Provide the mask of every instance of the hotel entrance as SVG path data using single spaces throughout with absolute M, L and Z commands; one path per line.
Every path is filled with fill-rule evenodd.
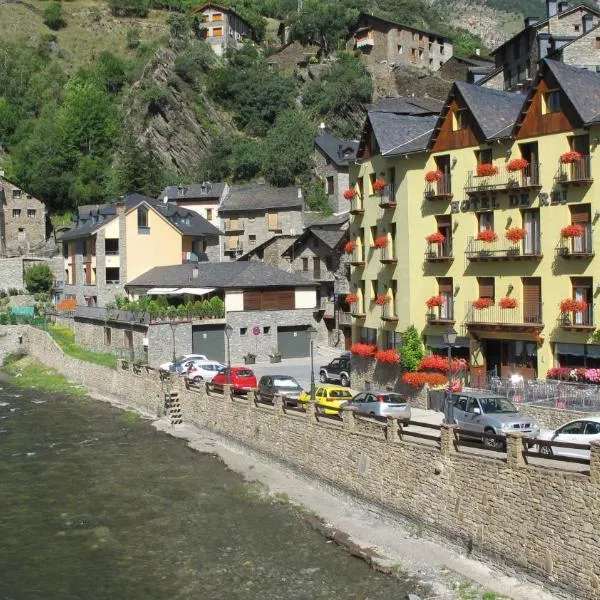
M 537 376 L 537 343 L 533 340 L 514 340 L 492 339 L 481 339 L 481 345 L 482 351 L 485 361 L 485 368 L 488 374 L 493 374 L 504 379 L 516 374 L 520 375 L 525 379 L 535 379 Z

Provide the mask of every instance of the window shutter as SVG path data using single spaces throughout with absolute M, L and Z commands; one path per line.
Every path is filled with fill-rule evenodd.
M 239 236 L 228 236 L 228 249 L 233 249 L 237 248 L 238 244 Z
M 483 277 L 478 278 L 479 290 L 479 297 L 494 298 L 494 278 Z
M 447 278 L 438 278 L 438 289 L 440 295 L 446 293 L 452 293 L 453 287 L 452 278 Z
M 444 227 L 451 227 L 451 215 L 437 215 L 436 218 L 437 224 L 439 228 Z
M 586 224 L 591 222 L 590 205 L 575 205 L 569 207 L 571 214 L 571 224 Z
M 278 229 L 278 213 L 274 212 L 275 213 L 268 213 L 268 226 L 269 230 L 274 230 Z

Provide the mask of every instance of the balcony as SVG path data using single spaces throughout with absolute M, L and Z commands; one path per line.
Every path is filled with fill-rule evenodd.
M 362 197 L 357 194 L 351 199 L 350 203 L 350 214 L 355 215 L 360 215 L 364 214 L 364 210 L 363 201 Z
M 445 241 L 440 244 L 434 243 L 429 243 L 425 255 L 425 261 L 432 263 L 450 263 L 454 261 L 452 245 L 452 240 L 446 237 Z
M 364 302 L 358 301 L 350 304 L 351 309 L 350 312 L 351 316 L 355 318 L 363 318 L 366 316 L 364 308 Z
M 559 245 L 556 249 L 556 255 L 566 259 L 586 259 L 593 258 L 595 253 L 593 247 L 592 227 L 590 223 L 580 225 L 583 227 L 583 235 L 574 237 L 565 238 L 561 238 Z
M 381 248 L 380 262 L 383 264 L 397 264 L 397 257 L 395 256 L 394 245 L 393 241 L 389 241 L 387 246 Z
M 353 250 L 351 254 L 350 263 L 353 266 L 364 266 L 365 264 L 364 254 L 364 250 L 362 246 L 356 246 Z
M 540 176 L 540 165 L 536 163 L 532 163 L 527 168 L 517 171 L 510 171 L 505 167 L 497 167 L 498 171 L 495 175 L 483 176 L 478 176 L 475 170 L 469 172 L 465 190 L 467 194 L 475 194 L 488 191 L 515 191 L 541 189 Z
M 225 233 L 242 232 L 244 231 L 244 224 L 243 220 L 237 219 L 234 220 L 228 219 L 222 221 L 223 229 Z
M 542 258 L 540 236 L 526 236 L 521 242 L 512 242 L 506 239 L 502 235 L 496 242 L 488 242 L 481 240 L 477 240 L 474 236 L 469 237 L 467 248 L 465 251 L 466 258 L 471 261 L 497 261 L 520 260 L 538 260 Z
M 451 175 L 448 173 L 443 175 L 441 179 L 435 182 L 428 182 L 424 195 L 427 200 L 448 200 L 452 199 L 453 195 L 451 191 Z
M 453 325 L 455 322 L 454 313 L 453 298 L 450 296 L 444 296 L 444 305 L 428 309 L 426 316 L 427 322 L 432 325 Z
M 230 244 L 226 243 L 223 245 L 223 249 L 224 253 L 233 254 L 242 254 L 243 252 L 243 245 L 240 241 L 236 244 Z
M 565 163 L 560 162 L 557 177 L 558 183 L 564 186 L 572 185 L 576 186 L 583 185 L 588 185 L 592 183 L 593 179 L 591 171 L 591 165 L 590 156 L 582 156 L 582 158 L 574 160 L 573 162 Z
M 367 36 L 355 37 L 356 50 L 357 49 L 358 49 L 366 47 L 374 47 L 374 37 L 371 35 L 365 35 Z
M 381 320 L 388 322 L 394 322 L 398 321 L 398 316 L 395 309 L 395 302 L 389 302 L 382 305 L 381 308 Z
M 544 325 L 542 321 L 542 303 L 530 303 L 524 304 L 521 302 L 516 308 L 503 308 L 498 304 L 494 304 L 487 308 L 479 309 L 474 307 L 472 302 L 468 302 L 466 306 L 466 312 L 465 325 L 471 330 L 504 331 L 538 333 L 543 329 Z
M 395 184 L 387 184 L 383 191 L 380 194 L 379 206 L 382 208 L 393 208 L 397 206 L 395 195 Z
M 347 326 L 352 325 L 352 315 L 349 313 L 340 310 L 339 312 L 338 310 L 338 317 L 337 322 L 338 326 Z
M 592 302 L 586 304 L 586 308 L 582 311 L 577 311 L 561 312 L 559 319 L 559 326 L 566 331 L 592 331 L 595 329 L 594 320 L 594 307 Z

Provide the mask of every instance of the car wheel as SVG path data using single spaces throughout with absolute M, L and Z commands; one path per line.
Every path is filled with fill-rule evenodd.
M 340 384 L 344 387 L 349 387 L 350 383 L 348 376 L 347 376 L 344 374 L 342 374 L 340 380 Z
M 539 447 L 539 453 L 544 456 L 553 456 L 553 451 L 551 446 L 546 444 L 540 444 Z
M 494 437 L 490 437 L 496 434 L 492 428 L 485 428 L 484 433 L 483 442 L 486 447 L 494 449 L 499 448 L 501 443 Z
M 374 412 L 370 412 L 369 415 L 371 418 L 375 418 L 376 416 Z
M 203 381 L 203 377 L 201 376 L 195 376 L 192 381 L 193 381 L 194 384 L 198 385 Z
M 320 375 L 320 381 L 323 383 L 327 383 L 327 376 L 325 372 L 321 372 Z

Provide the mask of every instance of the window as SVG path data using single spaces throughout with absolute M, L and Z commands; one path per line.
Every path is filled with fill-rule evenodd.
M 334 193 L 334 177 L 332 176 L 328 176 L 326 180 L 326 192 L 329 196 L 330 195 Z
M 553 113 L 560 112 L 561 108 L 560 90 L 551 90 L 542 96 L 542 114 L 549 114 Z
M 377 226 L 376 225 L 370 227 L 371 243 L 372 244 L 374 244 L 375 240 L 378 236 L 377 230 Z
M 600 49 L 600 37 L 596 37 L 595 40 L 595 47 L 596 49 Z
M 36 209 L 27 209 L 27 217 L 30 218 L 34 218 L 36 215 Z
M 268 227 L 269 231 L 275 231 L 279 230 L 278 215 L 278 213 L 274 212 L 270 213 L 267 213 L 268 223 Z
M 13 199 L 17 199 L 21 198 L 21 193 L 22 193 L 20 189 L 16 189 L 16 188 L 12 190 L 12 195 Z
M 456 131 L 461 130 L 466 128 L 467 118 L 467 114 L 466 109 L 462 108 L 456 110 L 453 115 L 453 130 Z
M 377 329 L 373 328 L 366 327 L 362 327 L 360 331 L 360 340 L 362 343 L 373 344 L 377 344 Z
M 270 332 L 270 326 L 264 326 L 263 329 L 263 334 L 269 334 Z
M 444 55 L 444 51 L 445 49 L 443 43 L 441 46 L 440 44 L 439 51 L 440 55 Z
M 493 162 L 492 151 L 491 149 L 481 149 L 475 151 L 476 160 L 478 165 L 484 164 L 488 164 Z
M 243 336 L 247 335 L 247 327 L 244 327 L 240 328 L 240 335 Z
M 255 245 L 256 243 L 256 235 L 249 235 L 249 241 L 250 245 Z
M 148 216 L 148 210 L 146 207 L 140 206 L 137 210 L 138 233 L 149 233 Z
M 105 268 L 105 279 L 107 284 L 118 284 L 120 281 L 120 276 L 119 267 Z
M 574 30 L 575 32 L 579 32 L 580 30 L 580 26 L 579 24 L 575 24 L 574 26 Z
M 398 51 L 398 54 L 401 55 L 403 54 L 403 46 L 400 44 L 399 43 L 397 47 Z
M 111 345 L 111 328 L 109 327 L 104 327 L 104 343 L 107 347 Z
M 412 48 L 411 51 L 411 59 L 413 62 L 416 61 L 417 54 L 417 50 L 414 48 Z
M 486 230 L 493 230 L 494 226 L 494 215 L 492 211 L 482 212 L 477 215 L 478 223 L 478 231 L 480 232 Z
M 19 218 L 21 214 L 21 209 L 14 209 L 13 208 L 12 213 L 13 218 Z
M 206 218 L 208 221 L 212 221 L 213 219 L 213 209 L 211 208 L 207 208 L 206 211 Z
M 309 260 L 307 257 L 303 257 L 302 260 L 302 271 L 304 272 L 308 272 L 309 266 Z
M 424 57 L 424 53 L 423 49 L 419 49 L 418 53 L 420 61 L 421 59 L 422 61 Z

